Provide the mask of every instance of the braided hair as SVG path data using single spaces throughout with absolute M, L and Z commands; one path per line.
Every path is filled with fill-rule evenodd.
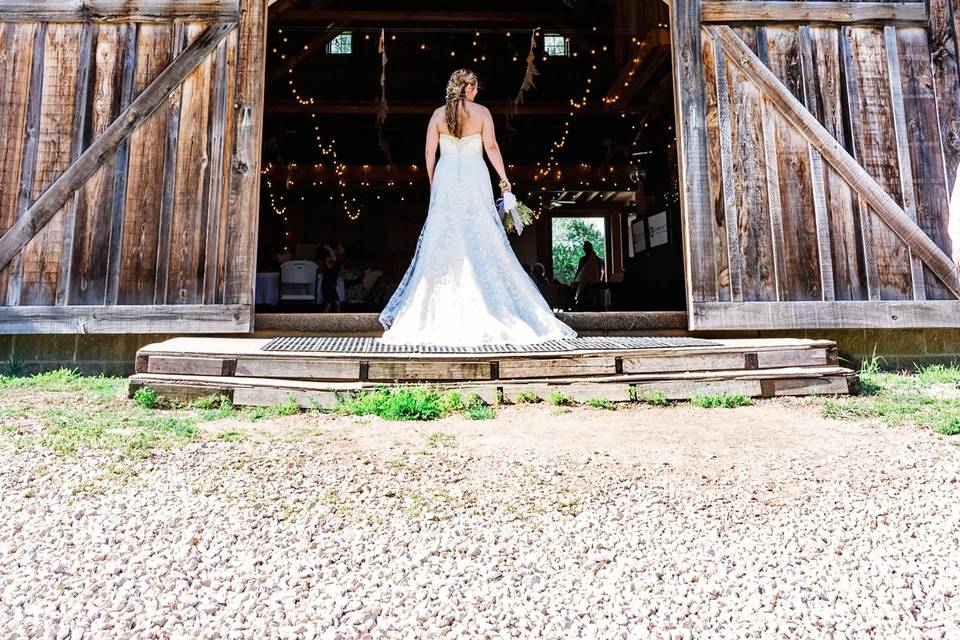
M 452 73 L 446 87 L 445 123 L 448 129 L 453 135 L 460 137 L 462 132 L 462 113 L 463 103 L 466 98 L 466 86 L 470 84 L 476 84 L 478 80 L 476 73 L 469 69 L 461 68 Z

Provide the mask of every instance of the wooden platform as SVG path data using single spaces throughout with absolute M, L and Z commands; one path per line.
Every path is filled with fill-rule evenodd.
M 476 393 L 491 403 L 498 397 L 509 403 L 525 390 L 544 397 L 557 389 L 579 401 L 594 397 L 623 402 L 657 391 L 672 399 L 687 399 L 698 393 L 735 393 L 753 397 L 822 394 L 845 394 L 857 391 L 859 382 L 851 370 L 839 366 L 834 342 L 788 339 L 714 340 L 715 346 L 698 346 L 636 349 L 605 349 L 558 352 L 474 354 L 308 353 L 262 351 L 269 338 L 177 338 L 145 347 L 137 353 L 136 374 L 130 379 L 130 394 L 145 386 L 175 400 L 219 393 L 231 397 L 236 405 L 266 406 L 287 402 L 292 398 L 302 406 L 329 406 L 336 402 L 336 394 L 394 384 L 424 383 Z

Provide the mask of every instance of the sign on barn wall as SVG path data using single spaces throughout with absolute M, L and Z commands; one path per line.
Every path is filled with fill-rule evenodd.
M 0 262 L 0 333 L 109 333 L 249 331 L 252 327 L 252 292 L 259 196 L 259 169 L 266 0 L 85 0 L 81 9 L 75 0 L 12 1 L 0 4 L 0 72 Z
M 902 3 L 762 2 L 675 0 L 671 9 L 690 324 L 692 329 L 960 326 L 960 283 L 951 236 L 949 193 L 956 180 L 960 151 L 960 122 L 956 46 L 958 16 L 947 0 Z

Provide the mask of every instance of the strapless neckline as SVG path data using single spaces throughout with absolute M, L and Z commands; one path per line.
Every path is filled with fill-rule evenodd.
M 456 140 L 462 140 L 476 136 L 482 135 L 482 132 L 472 134 L 465 136 L 458 137 L 446 132 L 442 132 L 438 135 L 447 136 L 452 138 Z

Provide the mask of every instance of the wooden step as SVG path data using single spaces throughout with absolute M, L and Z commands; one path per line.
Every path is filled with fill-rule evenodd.
M 145 347 L 137 353 L 136 373 L 162 375 L 184 375 L 340 381 L 429 382 L 525 380 L 530 378 L 585 377 L 654 373 L 767 370 L 788 367 L 836 366 L 838 353 L 832 341 L 785 339 L 717 340 L 718 346 L 677 347 L 648 349 L 583 350 L 574 352 L 528 353 L 432 354 L 262 352 L 268 338 L 176 338 Z
M 441 389 L 458 389 L 464 394 L 475 393 L 491 404 L 501 398 L 507 402 L 515 401 L 521 392 L 532 393 L 545 400 L 552 392 L 559 391 L 579 402 L 592 398 L 621 402 L 650 393 L 660 393 L 672 400 L 686 400 L 694 395 L 730 393 L 754 397 L 856 393 L 858 388 L 857 378 L 851 370 L 835 366 L 770 368 L 765 370 L 734 370 L 656 374 L 620 374 L 590 378 L 574 377 L 549 379 L 533 378 L 505 381 L 442 382 L 429 385 Z M 144 386 L 172 399 L 185 400 L 212 394 L 224 394 L 241 406 L 270 406 L 294 401 L 303 408 L 335 406 L 338 394 L 378 388 L 384 384 L 370 381 L 321 381 L 215 375 L 197 375 L 141 373 L 130 378 L 130 395 Z

